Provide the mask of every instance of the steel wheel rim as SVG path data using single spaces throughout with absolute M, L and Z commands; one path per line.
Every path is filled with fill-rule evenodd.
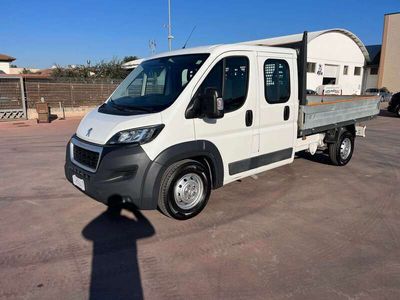
M 340 153 L 341 159 L 346 160 L 349 156 L 351 152 L 351 141 L 348 137 L 344 138 L 341 144 L 340 149 Z
M 179 179 L 176 182 L 174 186 L 174 197 L 176 205 L 181 209 L 188 210 L 194 207 L 201 201 L 204 191 L 204 185 L 203 181 L 200 176 L 194 173 L 189 173 L 184 175 Z

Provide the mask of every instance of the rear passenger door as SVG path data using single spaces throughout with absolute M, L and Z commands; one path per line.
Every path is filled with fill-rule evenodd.
M 296 130 L 297 115 L 298 109 L 297 93 L 295 93 L 297 86 L 295 79 L 297 76 L 294 72 L 293 68 L 294 62 L 294 57 L 290 54 L 264 53 L 259 51 L 258 56 L 259 91 L 258 98 L 259 125 L 260 141 L 259 165 L 262 165 L 262 171 L 292 162 L 294 141 L 297 135 Z

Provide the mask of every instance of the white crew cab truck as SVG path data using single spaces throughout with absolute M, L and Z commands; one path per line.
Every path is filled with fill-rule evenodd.
M 67 146 L 65 170 L 67 179 L 89 196 L 108 205 L 130 204 L 140 209 L 160 209 L 165 215 L 178 219 L 188 219 L 199 213 L 205 206 L 212 190 L 236 180 L 293 162 L 296 152 L 306 150 L 313 154 L 318 149 L 327 149 L 333 164 L 340 166 L 346 165 L 352 157 L 355 135 L 364 135 L 365 127 L 357 124 L 372 118 L 378 114 L 379 99 L 375 97 L 351 96 L 306 96 L 305 76 L 307 33 L 298 52 L 294 49 L 240 44 L 222 45 L 181 50 L 160 54 L 144 61 L 124 80 L 106 102 L 85 116 Z

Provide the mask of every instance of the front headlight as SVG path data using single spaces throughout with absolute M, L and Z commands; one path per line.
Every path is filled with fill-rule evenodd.
M 125 130 L 119 132 L 112 137 L 108 142 L 108 144 L 128 144 L 133 143 L 144 144 L 149 142 L 155 138 L 161 131 L 165 126 L 162 124 L 158 125 L 133 129 Z

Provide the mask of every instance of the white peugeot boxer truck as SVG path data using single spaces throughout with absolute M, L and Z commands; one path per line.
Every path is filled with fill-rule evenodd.
M 236 180 L 293 162 L 296 151 L 307 151 L 313 154 L 319 149 L 327 150 L 333 165 L 345 166 L 353 155 L 355 136 L 365 134 L 365 127 L 359 124 L 374 117 L 379 113 L 379 98 L 371 96 L 308 96 L 306 90 L 307 31 L 301 43 L 284 47 L 270 47 L 261 45 L 241 44 L 220 45 L 179 50 L 157 55 L 144 61 L 128 75 L 106 102 L 86 115 L 81 121 L 76 133 L 67 144 L 65 173 L 68 180 L 89 196 L 110 206 L 129 204 L 141 209 L 158 209 L 166 215 L 178 219 L 188 219 L 198 214 L 205 206 L 212 190 Z

